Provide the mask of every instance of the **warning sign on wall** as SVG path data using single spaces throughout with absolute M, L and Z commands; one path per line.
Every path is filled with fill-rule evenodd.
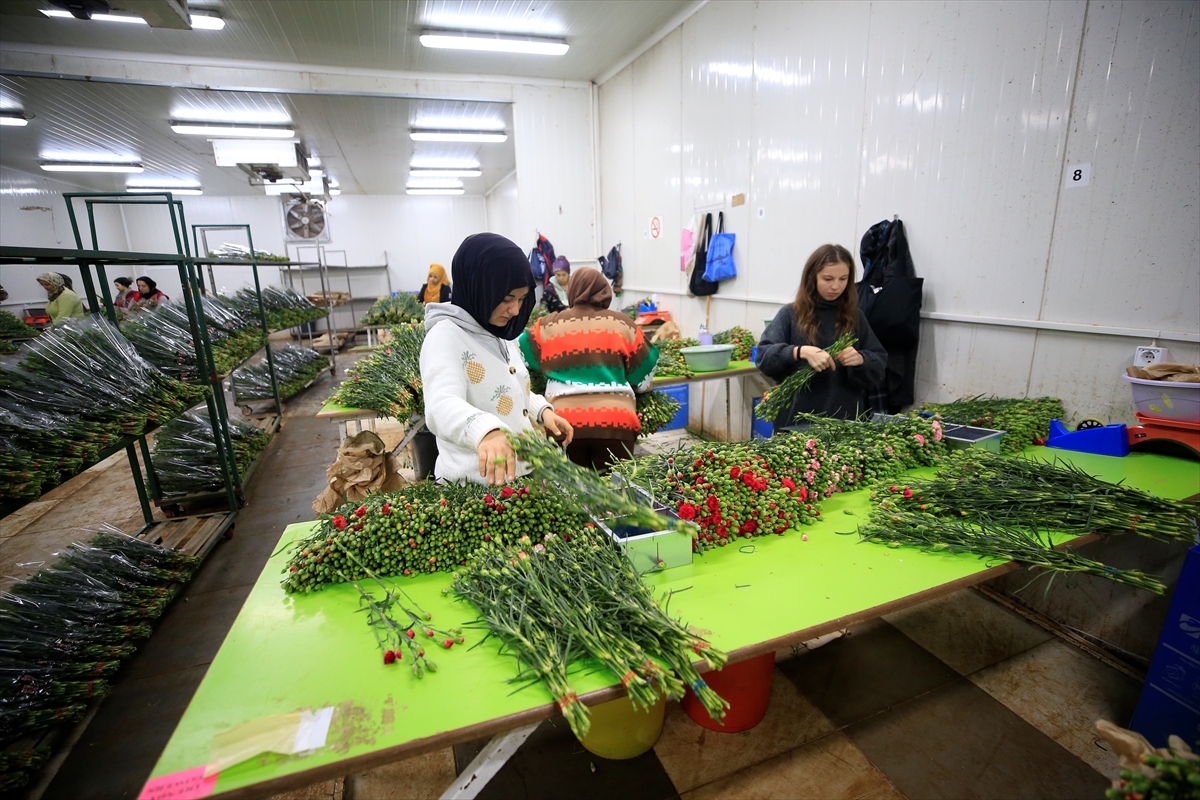
M 657 239 L 661 238 L 663 231 L 663 225 L 661 217 L 656 215 L 650 219 L 649 228 L 649 234 L 651 239 Z

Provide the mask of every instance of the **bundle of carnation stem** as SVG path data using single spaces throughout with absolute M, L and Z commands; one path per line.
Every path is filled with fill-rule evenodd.
M 701 654 L 714 669 L 726 662 L 726 655 L 688 631 L 682 623 L 670 617 L 639 578 L 632 565 L 598 528 L 586 528 L 566 536 L 547 535 L 541 543 L 524 536 L 514 542 L 494 541 L 475 553 L 464 570 L 454 573 L 454 591 L 481 611 L 480 625 L 522 664 L 516 681 L 541 679 L 552 693 L 578 738 L 585 738 L 590 726 L 589 712 L 572 690 L 567 674 L 567 663 L 589 655 L 621 680 L 635 708 L 648 709 L 663 695 L 679 699 L 689 685 L 713 718 L 720 721 L 729 705 L 703 681 L 691 658 Z
M 963 453 L 941 466 L 935 478 L 907 483 L 908 492 L 895 492 L 888 502 L 895 508 L 958 517 L 974 518 L 982 515 L 1001 523 L 1065 532 L 1092 532 L 1108 534 L 1131 532 L 1166 541 L 1193 541 L 1198 532 L 1197 521 L 1200 507 L 1154 496 L 1133 487 L 1105 482 L 1070 464 L 996 455 L 973 449 Z
M 805 389 L 817 372 L 806 362 L 801 367 L 764 395 L 762 402 L 756 407 L 756 415 L 761 419 L 773 422 L 792 405 L 795 396 Z M 839 337 L 832 345 L 824 349 L 834 358 L 844 350 L 857 342 L 857 336 L 853 333 L 846 333 Z
M 977 518 L 974 522 L 934 517 L 922 513 L 896 512 L 880 506 L 873 512 L 866 525 L 858 529 L 862 541 L 881 543 L 896 548 L 906 545 L 933 552 L 972 553 L 984 558 L 1013 561 L 1055 573 L 1082 573 L 1104 578 L 1159 594 L 1164 592 L 1165 586 L 1158 577 L 1135 570 L 1120 570 L 1080 555 L 1068 547 L 1061 550 L 1055 549 L 1049 534 L 1033 526 L 1004 524 L 985 518 Z

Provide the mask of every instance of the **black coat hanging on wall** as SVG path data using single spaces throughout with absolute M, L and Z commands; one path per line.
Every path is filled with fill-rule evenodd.
M 871 410 L 883 413 L 896 413 L 913 404 L 916 362 L 920 330 L 920 311 L 922 303 L 923 279 L 916 276 L 902 221 L 897 218 L 891 221 L 885 220 L 871 227 L 862 238 L 860 250 L 864 278 L 857 284 L 860 306 L 878 339 L 888 353 L 887 368 L 883 384 L 870 394 Z

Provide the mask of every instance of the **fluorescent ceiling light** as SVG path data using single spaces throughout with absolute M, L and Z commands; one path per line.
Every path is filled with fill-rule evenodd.
M 27 120 L 25 116 L 18 112 L 0 112 L 0 126 L 15 126 L 19 127 L 27 125 Z
M 338 188 L 330 188 L 328 193 L 332 196 L 338 196 L 343 192 Z
M 126 191 L 132 193 L 160 193 L 169 192 L 175 195 L 198 196 L 203 194 L 202 187 L 162 187 L 142 186 L 126 186 Z
M 143 166 L 139 163 L 117 163 L 109 162 L 105 163 L 93 162 L 43 162 L 39 165 L 44 171 L 59 172 L 83 172 L 106 173 L 143 173 Z
M 143 18 L 135 16 L 126 16 L 106 14 L 93 14 L 89 19 L 100 21 L 139 24 L 147 24 Z M 58 9 L 39 9 L 47 17 L 75 19 L 74 15 L 69 11 Z
M 226 24 L 224 19 L 218 16 L 203 14 L 189 14 L 190 24 L 193 29 L 206 30 L 223 30 Z
M 310 168 L 313 167 L 321 167 L 321 159 L 316 156 L 312 156 L 307 158 L 307 164 Z
M 414 179 L 407 182 L 407 188 L 462 188 L 463 184 L 461 180 L 451 178 L 447 179 Z
M 410 130 L 410 137 L 412 141 L 432 142 L 503 142 L 507 140 L 507 134 L 502 131 L 471 131 L 431 130 Z
M 405 191 L 409 195 L 463 195 L 465 190 L 461 188 L 410 188 Z
M 510 35 L 494 33 L 478 33 L 455 31 L 427 31 L 418 38 L 424 47 L 466 50 L 561 56 L 570 48 L 565 39 Z
M 410 168 L 410 177 L 415 178 L 436 178 L 459 177 L 477 177 L 481 176 L 481 169 L 432 169 Z
M 222 30 L 225 26 L 225 20 L 219 16 L 203 14 L 189 14 L 191 28 L 199 30 Z M 132 24 L 146 24 L 145 20 L 138 16 L 103 14 L 94 14 L 90 16 L 91 20 Z M 74 15 L 68 11 L 60 9 L 40 9 L 41 13 L 48 17 L 74 19 Z
M 224 136 L 250 138 L 279 139 L 290 139 L 295 135 L 295 131 L 291 128 L 219 124 L 215 123 L 171 121 L 170 126 L 176 134 L 208 136 Z
M 228 167 L 235 167 L 241 164 L 273 164 L 284 167 L 297 167 L 297 145 L 289 141 L 225 139 L 218 139 L 211 142 L 217 166 Z
M 310 169 L 309 172 L 310 178 L 318 178 L 323 176 L 324 174 L 323 170 L 319 169 Z

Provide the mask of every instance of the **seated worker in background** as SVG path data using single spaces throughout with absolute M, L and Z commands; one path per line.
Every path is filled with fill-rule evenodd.
M 548 280 L 544 289 L 543 298 L 543 304 L 549 313 L 554 313 L 566 310 L 569 306 L 568 293 L 571 267 L 569 261 L 564 256 L 560 256 L 555 259 L 552 268 L 552 275 Z
M 807 363 L 816 373 L 809 385 L 794 398 L 791 408 L 780 415 L 775 422 L 776 428 L 790 426 L 799 412 L 852 420 L 868 411 L 867 390 L 883 379 L 886 366 L 886 354 L 858 306 L 853 255 L 841 245 L 826 244 L 816 249 L 806 261 L 794 303 L 779 310 L 758 343 L 756 364 L 763 373 L 780 382 Z M 857 342 L 833 357 L 825 349 L 847 332 L 856 334 Z
M 128 277 L 117 277 L 113 282 L 116 292 L 113 298 L 113 304 L 115 308 L 125 309 L 130 307 L 131 287 L 133 283 L 132 279 Z
M 568 295 L 570 309 L 540 318 L 518 341 L 528 368 L 542 371 L 547 377 L 546 397 L 574 429 L 574 440 L 566 449 L 572 462 L 604 472 L 616 460 L 630 458 L 641 426 L 636 409 L 635 394 L 649 391 L 659 354 L 627 315 L 607 310 L 614 294 L 601 272 L 591 268 L 582 268 L 570 279 Z
M 157 303 L 169 300 L 169 297 L 157 289 L 156 282 L 148 277 L 143 276 L 136 279 L 138 290 L 128 295 L 128 307 L 132 308 L 133 306 L 148 303 Z
M 66 287 L 62 277 L 59 273 L 47 272 L 38 276 L 37 281 L 47 292 L 48 302 L 46 308 L 46 312 L 51 318 L 53 324 L 58 325 L 60 321 L 68 318 L 85 316 L 85 312 L 82 301 L 72 289 Z
M 452 297 L 451 289 L 443 266 L 439 264 L 431 264 L 427 278 L 427 284 L 417 292 L 418 298 L 422 304 L 450 302 Z
M 452 271 L 455 289 L 452 302 L 427 304 L 425 315 L 426 336 L 419 356 L 428 429 L 437 437 L 438 455 L 434 471 L 436 479 L 452 482 L 461 480 L 490 485 L 503 484 L 529 471 L 528 465 L 519 464 L 505 434 L 532 430 L 535 422 L 564 444 L 571 444 L 572 430 L 543 397 L 531 392 L 529 376 L 515 341 L 527 323 L 534 304 L 535 281 L 526 254 L 510 240 L 496 234 L 482 233 L 466 237 L 453 258 Z

